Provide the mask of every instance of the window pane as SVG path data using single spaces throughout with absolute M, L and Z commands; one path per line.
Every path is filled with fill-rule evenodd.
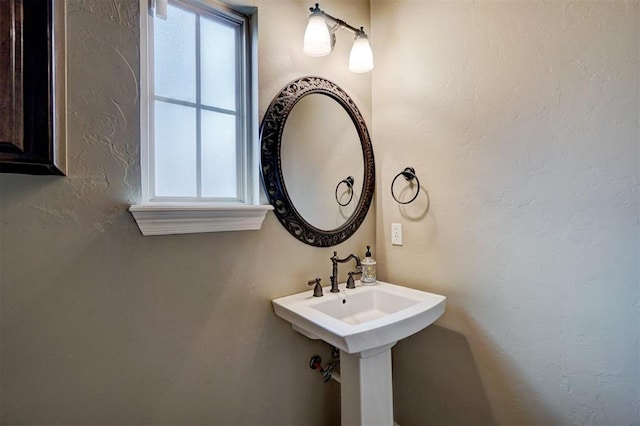
M 159 96 L 193 102 L 196 100 L 196 60 L 195 37 L 195 14 L 186 11 L 169 5 L 167 20 L 154 18 L 154 54 L 155 94 Z
M 207 197 L 237 197 L 236 124 L 236 116 L 207 111 L 202 112 L 202 196 Z
M 239 30 L 225 22 L 218 22 L 203 16 L 200 23 L 201 39 L 201 98 L 203 104 L 235 111 L 236 107 L 236 51 L 237 47 L 236 34 Z
M 196 177 L 197 169 L 196 116 L 195 108 L 172 104 L 156 100 L 155 105 L 155 196 L 197 196 L 197 181 Z

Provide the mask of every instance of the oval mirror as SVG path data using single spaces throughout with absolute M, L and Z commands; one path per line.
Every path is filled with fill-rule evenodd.
M 336 245 L 348 239 L 358 228 L 366 216 L 372 200 L 375 183 L 375 168 L 371 141 L 363 117 L 354 102 L 344 91 L 331 81 L 318 77 L 305 77 L 288 83 L 273 100 L 266 111 L 260 129 L 262 144 L 261 161 L 261 172 L 264 189 L 281 224 L 296 238 L 310 245 L 324 247 Z

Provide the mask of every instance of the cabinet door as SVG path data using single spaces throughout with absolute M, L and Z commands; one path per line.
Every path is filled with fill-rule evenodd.
M 64 140 L 56 140 L 56 120 L 54 108 L 58 94 L 56 90 L 56 59 L 60 58 L 64 62 L 64 43 L 57 39 L 64 36 L 64 20 L 60 19 L 62 26 L 57 32 L 54 27 L 54 19 L 58 23 L 57 13 L 64 14 L 64 0 L 0 0 L 0 172 L 16 173 L 64 175 L 66 162 L 65 157 Z M 57 52 L 53 47 L 61 44 L 61 52 Z

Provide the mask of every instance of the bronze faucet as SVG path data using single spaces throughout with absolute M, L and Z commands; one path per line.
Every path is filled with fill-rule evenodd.
M 337 257 L 337 251 L 334 251 L 334 255 L 330 258 L 332 262 L 332 276 L 330 277 L 331 283 L 331 288 L 330 292 L 335 293 L 339 292 L 338 283 L 338 263 L 344 263 L 352 259 L 356 260 L 356 274 L 361 272 L 362 268 L 361 261 L 358 255 L 354 254 L 353 253 L 342 259 Z M 349 274 L 349 279 L 347 284 L 347 288 L 355 288 L 352 273 Z

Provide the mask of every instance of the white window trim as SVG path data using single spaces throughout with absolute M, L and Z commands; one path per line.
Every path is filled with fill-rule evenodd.
M 249 169 L 247 186 L 250 194 L 245 203 L 167 202 L 149 202 L 149 166 L 148 161 L 150 137 L 149 119 L 150 97 L 149 83 L 153 81 L 149 64 L 153 60 L 148 49 L 149 0 L 140 0 L 140 61 L 141 147 L 140 151 L 141 159 L 142 203 L 133 205 L 129 209 L 143 235 L 158 235 L 234 231 L 259 230 L 268 211 L 273 210 L 273 206 L 266 204 L 260 204 L 260 194 L 258 173 L 259 167 L 258 90 L 257 61 L 257 19 L 251 19 L 252 50 L 247 60 L 251 61 L 253 71 L 250 82 L 251 100 L 251 112 L 250 141 L 248 145 Z M 206 4 L 207 0 L 200 0 Z

